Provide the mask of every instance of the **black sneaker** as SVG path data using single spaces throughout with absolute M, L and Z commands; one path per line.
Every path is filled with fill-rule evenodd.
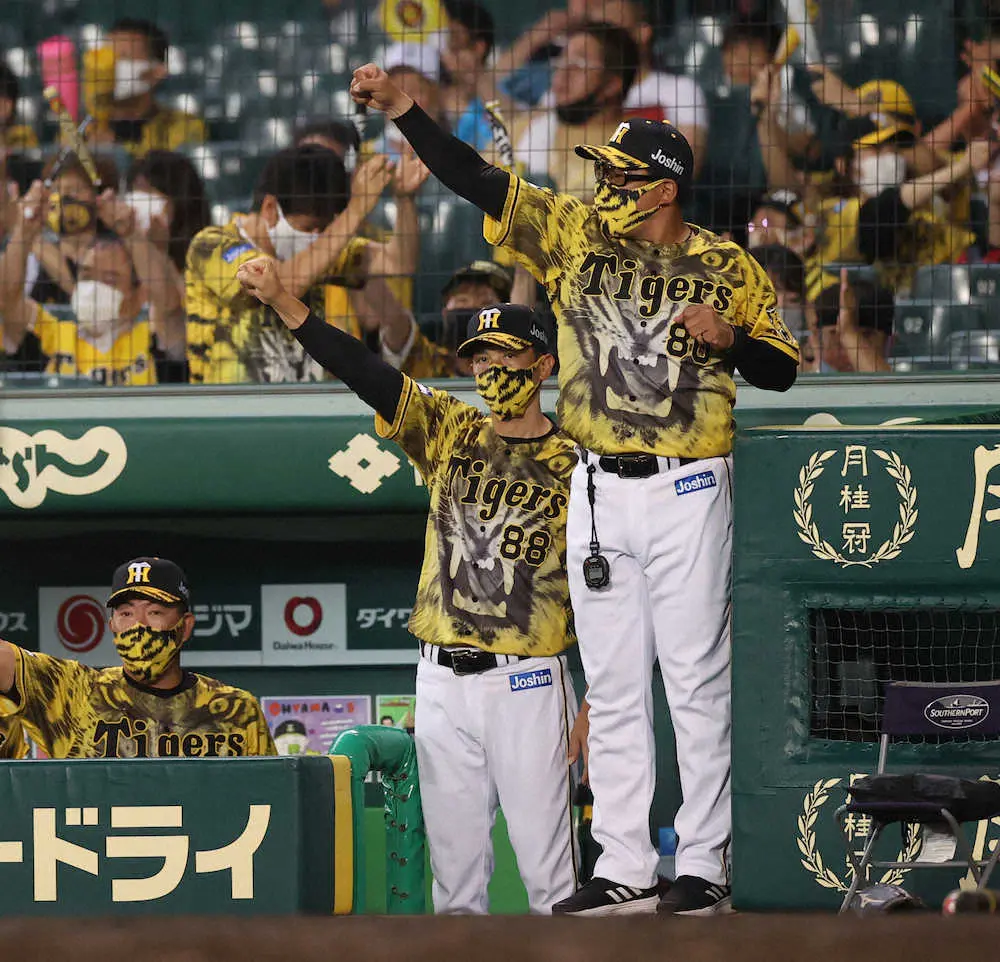
M 695 916 L 706 916 L 718 914 L 727 914 L 733 911 L 731 901 L 731 888 L 727 885 L 712 883 L 698 877 L 684 875 L 677 878 L 667 892 L 661 896 L 657 909 L 658 913 Z
M 595 877 L 569 897 L 554 904 L 552 908 L 552 915 L 569 915 L 599 917 L 616 915 L 649 914 L 655 913 L 659 897 L 658 886 L 643 889 L 619 884 L 603 878 Z

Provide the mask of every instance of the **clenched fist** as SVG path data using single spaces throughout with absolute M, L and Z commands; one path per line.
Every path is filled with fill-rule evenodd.
M 728 350 L 735 343 L 735 332 L 733 326 L 720 317 L 716 312 L 706 305 L 691 305 L 684 309 L 677 322 L 687 330 L 698 343 L 703 343 L 718 351 Z
M 245 291 L 253 296 L 266 305 L 272 305 L 285 291 L 277 272 L 276 262 L 273 258 L 266 256 L 261 256 L 251 260 L 240 266 L 237 272 L 237 279 Z
M 412 106 L 413 100 L 398 87 L 383 69 L 371 62 L 355 70 L 349 90 L 351 97 L 355 102 L 386 113 L 392 119 L 399 117 Z

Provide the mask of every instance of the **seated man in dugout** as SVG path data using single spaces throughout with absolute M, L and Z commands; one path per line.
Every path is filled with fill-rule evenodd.
M 142 556 L 116 568 L 108 601 L 109 624 L 122 665 L 100 669 L 24 649 L 0 639 L 0 730 L 16 731 L 18 723 L 36 746 L 51 758 L 212 757 L 271 755 L 278 754 L 257 699 L 248 692 L 181 668 L 180 652 L 195 628 L 190 593 L 184 572 L 170 560 Z

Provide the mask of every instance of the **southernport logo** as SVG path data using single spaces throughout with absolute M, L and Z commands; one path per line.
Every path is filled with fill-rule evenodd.
M 935 699 L 925 707 L 924 714 L 928 721 L 940 728 L 951 730 L 972 728 L 984 721 L 990 711 L 989 703 L 978 695 L 958 694 Z
M 68 598 L 59 606 L 56 617 L 56 631 L 59 642 L 69 651 L 75 654 L 90 652 L 100 644 L 105 632 L 105 610 L 97 600 L 87 595 L 79 594 Z

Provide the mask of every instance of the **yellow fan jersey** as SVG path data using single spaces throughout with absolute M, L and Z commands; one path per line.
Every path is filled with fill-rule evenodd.
M 243 291 L 236 277 L 239 267 L 262 253 L 242 235 L 234 222 L 225 227 L 207 227 L 196 235 L 188 251 L 185 277 L 188 318 L 188 358 L 192 383 L 297 382 L 323 380 L 325 372 L 305 352 L 274 311 Z M 357 338 L 362 334 L 355 316 L 331 315 L 330 310 L 345 310 L 346 298 L 341 289 L 361 286 L 361 268 L 367 240 L 353 237 L 344 248 L 329 277 L 311 289 L 303 299 L 317 315 Z M 339 297 L 328 293 L 328 288 L 340 289 Z
M 12 760 L 26 758 L 29 753 L 28 744 L 25 737 L 22 724 L 16 719 L 8 719 L 0 718 L 0 760 Z
M 103 385 L 148 385 L 157 383 L 154 351 L 154 341 L 148 320 L 138 320 L 116 338 L 106 351 L 80 335 L 76 321 L 57 318 L 39 305 L 33 330 L 40 340 L 43 353 L 49 357 L 46 369 L 49 373 L 86 376 Z
M 594 210 L 573 197 L 545 190 L 513 176 L 500 220 L 485 218 L 484 235 L 489 243 L 505 245 L 546 289 L 559 325 L 559 421 L 566 434 L 584 447 L 601 454 L 650 453 L 655 455 L 700 458 L 722 455 L 731 451 L 735 394 L 732 362 L 696 341 L 677 321 L 688 306 L 706 305 L 732 325 L 745 327 L 749 336 L 769 343 L 797 361 L 799 346 L 778 315 L 773 287 L 758 263 L 740 247 L 694 225 L 688 240 L 668 248 L 605 234 Z
M 908 223 L 899 229 L 895 262 L 878 261 L 875 266 L 880 284 L 894 291 L 907 291 L 912 284 L 917 267 L 954 262 L 976 239 L 971 232 L 937 216 L 932 210 L 922 209 L 913 212 Z M 862 201 L 860 197 L 842 198 L 829 198 L 822 203 L 821 223 L 815 252 L 808 258 L 806 274 L 807 300 L 811 302 L 825 289 L 839 283 L 839 277 L 833 265 L 844 263 L 865 263 L 858 246 L 859 223 Z
M 277 753 L 258 701 L 250 693 L 201 675 L 185 672 L 185 681 L 175 693 L 167 694 L 132 683 L 121 667 L 98 669 L 13 646 L 15 657 L 15 687 L 7 696 L 0 695 L 0 722 L 12 718 L 19 720 L 32 740 L 52 758 L 215 757 L 273 755 Z
M 502 654 L 546 656 L 562 652 L 575 641 L 566 572 L 566 521 L 570 476 L 578 458 L 573 445 L 557 428 L 541 439 L 517 441 L 497 436 L 490 418 L 471 406 L 404 376 L 403 391 L 392 424 L 376 416 L 377 434 L 396 441 L 417 467 L 429 488 L 430 502 L 423 564 L 409 629 L 418 638 L 430 644 L 471 646 Z
M 400 369 L 405 374 L 417 380 L 455 377 L 455 356 L 445 347 L 430 340 L 424 332 L 418 327 L 415 333 L 413 342 Z

